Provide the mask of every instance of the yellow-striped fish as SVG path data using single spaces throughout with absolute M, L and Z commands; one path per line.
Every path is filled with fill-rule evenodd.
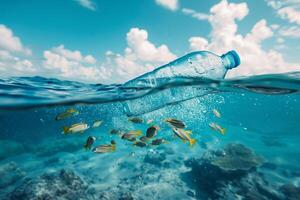
M 63 129 L 63 133 L 66 134 L 71 134 L 78 133 L 78 132 L 82 133 L 90 127 L 85 123 L 80 122 L 80 123 L 73 124 L 71 127 L 64 126 Z
M 56 116 L 55 120 L 62 120 L 68 118 L 72 116 L 78 115 L 79 113 L 78 111 L 73 108 L 69 108 L 71 109 L 68 109 L 65 111 L 61 113 Z
M 111 144 L 100 145 L 96 147 L 92 150 L 95 153 L 110 153 L 116 151 L 116 144 L 112 139 Z
M 208 124 L 210 125 L 209 126 L 214 130 L 217 131 L 223 135 L 225 134 L 226 130 L 227 129 L 223 128 L 219 125 L 213 122 L 212 122 Z
M 98 120 L 94 122 L 92 126 L 94 128 L 96 128 L 100 126 L 103 122 L 104 121 Z
M 196 140 L 191 138 L 190 135 L 191 134 L 193 133 L 190 131 L 185 130 L 177 128 L 174 128 L 172 129 L 176 136 L 177 136 L 184 142 L 188 141 L 189 142 L 191 146 L 195 144 L 196 142 Z
M 213 113 L 217 118 L 221 118 L 221 114 L 217 109 L 213 109 Z

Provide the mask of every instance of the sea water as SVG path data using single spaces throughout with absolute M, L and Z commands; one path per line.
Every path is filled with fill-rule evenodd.
M 188 78 L 178 78 L 165 81 L 165 85 L 158 87 L 132 87 L 128 88 L 118 85 L 86 84 L 39 77 L 21 77 L 0 79 L 0 192 L 0 199 L 160 199 L 299 199 L 300 192 L 300 133 L 299 129 L 300 115 L 300 73 L 266 75 L 228 80 L 219 80 Z M 167 142 L 157 146 L 149 144 L 143 148 L 133 145 L 133 142 L 122 140 L 120 136 L 109 134 L 113 128 L 124 131 L 141 130 L 144 135 L 151 124 L 161 127 L 155 138 L 164 138 Z M 186 125 L 186 130 L 192 130 L 190 137 L 196 139 L 196 144 L 192 146 L 175 136 L 169 124 L 165 122 L 165 118 L 173 118 L 183 121 Z M 98 154 L 83 148 L 89 135 L 97 138 L 93 147 L 103 144 L 110 144 L 111 139 L 116 142 L 116 152 Z M 165 91 L 172 91 L 173 103 L 150 110 L 143 110 L 142 99 L 153 98 L 169 98 L 170 93 Z M 82 133 L 62 135 L 62 126 L 69 126 L 79 122 L 86 123 L 91 127 Z M 136 124 L 129 121 L 130 114 L 124 105 L 129 102 L 138 106 L 141 112 L 132 116 L 142 118 L 145 123 Z M 56 116 L 70 108 L 77 109 L 78 114 L 59 121 L 55 120 Z M 212 121 L 227 130 L 224 135 L 208 126 Z M 92 124 L 98 120 L 103 120 L 102 125 L 93 129 Z M 214 108 L 221 113 L 220 119 L 212 113 Z M 202 95 L 186 91 L 207 91 Z

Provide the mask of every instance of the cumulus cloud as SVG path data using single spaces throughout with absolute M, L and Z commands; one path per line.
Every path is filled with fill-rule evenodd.
M 44 57 L 43 66 L 47 76 L 59 77 L 64 79 L 80 81 L 89 82 L 106 82 L 111 75 L 110 71 L 97 63 L 96 59 L 92 55 L 83 56 L 80 51 L 76 50 L 74 51 L 67 49 L 62 45 L 53 48 L 50 50 L 46 50 L 43 55 Z
M 291 26 L 289 27 L 285 27 L 280 29 L 279 31 L 279 35 L 292 38 L 300 38 L 300 27 L 298 26 Z
M 273 8 L 281 19 L 286 20 L 290 23 L 280 28 L 278 30 L 278 34 L 283 37 L 292 38 L 300 38 L 300 1 L 298 0 L 266 0 L 267 4 Z
M 155 0 L 155 1 L 157 4 L 166 8 L 173 11 L 177 10 L 179 6 L 178 0 Z
M 31 50 L 25 47 L 24 46 L 21 41 L 18 37 L 14 35 L 13 31 L 11 29 L 4 25 L 0 24 L 0 69 L 1 75 L 13 76 L 14 75 L 23 75 L 25 71 L 27 75 L 28 74 L 31 74 L 35 72 L 35 70 L 31 61 L 23 57 L 25 57 L 31 55 Z
M 96 9 L 96 4 L 91 0 L 74 0 L 76 1 L 82 6 L 90 10 L 95 11 Z
M 126 37 L 128 47 L 125 48 L 123 55 L 112 53 L 114 52 L 108 52 L 107 55 L 111 65 L 113 62 L 113 66 L 115 66 L 114 70 L 119 77 L 118 80 L 121 81 L 125 81 L 138 75 L 140 75 L 161 65 L 167 63 L 172 60 L 176 58 L 176 55 L 171 52 L 168 47 L 164 44 L 156 47 L 153 43 L 149 41 L 148 37 L 148 33 L 146 30 L 137 28 L 131 28 Z
M 296 23 L 300 25 L 300 11 L 296 10 L 296 8 L 294 7 L 285 7 L 283 8 L 282 8 L 278 10 L 278 14 L 281 18 L 286 19 L 293 23 Z
M 209 17 L 209 15 L 205 13 L 196 12 L 196 11 L 191 9 L 185 8 L 184 8 L 180 11 L 185 14 L 191 16 L 196 19 L 199 20 L 207 20 Z
M 244 17 L 248 15 L 249 11 L 248 7 L 246 3 L 230 3 L 226 0 L 223 0 L 212 7 L 210 11 L 209 21 L 212 27 L 212 30 L 210 34 L 210 40 L 202 37 L 191 37 L 189 40 L 191 50 L 210 50 L 219 54 L 226 52 L 232 49 L 238 50 L 237 51 L 241 57 L 242 63 L 239 68 L 231 70 L 228 75 L 231 76 L 238 76 L 259 74 L 268 73 L 277 73 L 289 71 L 299 70 L 296 64 L 288 63 L 284 60 L 283 55 L 274 50 L 264 50 L 261 43 L 265 40 L 273 36 L 273 31 L 267 24 L 265 19 L 260 20 L 255 24 L 250 32 L 244 36 L 238 33 L 238 26 L 236 22 L 244 19 Z
M 122 82 L 126 81 L 136 76 L 144 73 L 170 61 L 177 57 L 173 54 L 165 44 L 157 46 L 148 40 L 148 31 L 137 28 L 132 28 L 126 35 L 127 46 L 125 49 L 123 54 L 120 54 L 109 51 L 105 54 L 104 60 L 100 61 L 91 55 L 84 55 L 78 50 L 73 50 L 67 49 L 63 44 L 44 51 L 43 54 L 43 58 L 32 63 L 28 57 L 27 50 L 23 45 L 20 39 L 14 35 L 12 31 L 3 25 L 1 25 L 0 38 L 0 75 L 11 76 L 23 76 L 38 75 L 76 81 L 103 83 Z M 6 38 L 6 40 L 2 40 L 2 38 Z
M 194 51 L 199 50 L 207 49 L 208 47 L 208 42 L 205 38 L 199 37 L 192 37 L 189 39 L 190 49 Z
M 14 36 L 14 35 L 11 29 L 2 24 L 0 24 L 0 49 L 9 51 L 10 52 L 16 52 L 28 54 L 31 54 L 31 51 L 23 46 L 23 45 L 18 37 Z
M 292 23 L 296 23 L 296 24 L 300 25 L 300 1 L 298 0 L 266 0 L 267 4 L 276 10 L 278 16 L 282 18 L 283 19 L 287 20 Z

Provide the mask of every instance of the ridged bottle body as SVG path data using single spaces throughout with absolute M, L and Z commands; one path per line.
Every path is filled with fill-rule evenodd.
M 192 78 L 215 79 L 223 79 L 225 76 L 228 69 L 234 68 L 240 64 L 239 58 L 236 52 L 231 51 L 221 56 L 215 54 L 207 51 L 197 51 L 186 55 L 154 70 L 129 81 L 122 86 L 127 87 L 158 87 L 178 78 Z M 170 104 L 200 96 L 205 95 L 208 91 L 204 89 L 194 89 L 191 87 L 185 87 L 178 88 L 169 88 L 154 94 L 147 95 L 138 99 L 126 101 L 124 104 L 127 115 L 138 115 L 143 113 L 147 113 Z

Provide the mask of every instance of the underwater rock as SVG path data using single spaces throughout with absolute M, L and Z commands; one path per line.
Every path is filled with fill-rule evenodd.
M 0 152 L 0 160 L 3 160 L 7 158 L 21 154 L 25 152 L 25 146 L 17 142 L 10 140 L 0 140 L 0 147 L 1 145 Z
M 197 199 L 239 199 L 239 197 L 243 197 L 242 199 L 257 200 L 264 199 L 262 200 L 273 199 L 281 199 L 279 194 L 277 194 L 273 186 L 270 186 L 268 182 L 264 179 L 263 175 L 258 173 L 255 171 L 245 171 L 241 170 L 231 171 L 226 171 L 216 166 L 210 164 L 208 160 L 195 159 L 187 165 L 192 167 L 192 171 L 182 174 L 182 178 L 189 186 L 191 188 L 195 189 L 196 193 L 195 195 Z
M 210 152 L 211 156 L 205 155 L 197 159 L 190 159 L 185 161 L 185 166 L 190 168 L 192 170 L 181 174 L 181 178 L 190 188 L 195 190 L 196 194 L 195 195 L 196 199 L 258 199 L 266 200 L 269 199 L 282 199 L 282 195 L 276 191 L 276 187 L 268 183 L 264 178 L 263 174 L 257 172 L 256 167 L 261 164 L 262 160 L 259 156 L 255 155 L 252 151 L 243 145 L 239 144 L 229 144 L 222 150 L 214 151 Z
M 262 164 L 262 158 L 253 153 L 250 149 L 241 144 L 228 144 L 224 149 L 224 156 L 220 156 L 211 162 L 211 164 L 216 166 L 224 170 L 249 170 L 258 166 Z
M 124 193 L 124 195 L 123 193 L 119 199 L 120 200 L 133 200 L 134 199 L 131 195 L 130 193 Z
M 111 199 L 120 200 L 134 200 L 134 198 L 132 196 L 130 191 L 125 192 L 120 188 L 113 189 L 109 188 L 108 187 L 107 191 L 103 191 L 99 196 L 97 199 L 102 200 L 113 200 Z
M 19 168 L 15 162 L 11 162 L 4 164 L 0 165 L 0 189 L 3 188 L 10 186 L 19 180 L 23 178 L 26 174 L 26 173 Z
M 286 200 L 299 200 L 300 198 L 300 187 L 297 187 L 292 184 L 286 184 L 280 187 L 280 191 L 282 191 L 284 193 L 285 197 Z
M 278 192 L 276 186 L 272 185 L 270 185 L 270 183 L 265 180 L 264 176 L 260 173 L 255 172 L 249 174 L 245 177 L 243 177 L 240 181 L 236 181 L 232 183 L 232 187 L 236 188 L 236 193 L 240 196 L 245 197 L 245 199 L 254 200 L 269 200 L 267 199 L 278 200 L 283 199 L 283 195 Z
M 55 173 L 48 173 L 44 174 L 39 177 L 34 179 L 30 179 L 26 181 L 16 188 L 9 196 L 9 200 L 26 200 L 55 199 L 70 199 L 74 200 L 81 199 L 89 199 L 86 192 L 87 188 L 87 184 L 77 175 L 73 171 L 69 170 L 64 170 L 64 169 L 60 171 Z

